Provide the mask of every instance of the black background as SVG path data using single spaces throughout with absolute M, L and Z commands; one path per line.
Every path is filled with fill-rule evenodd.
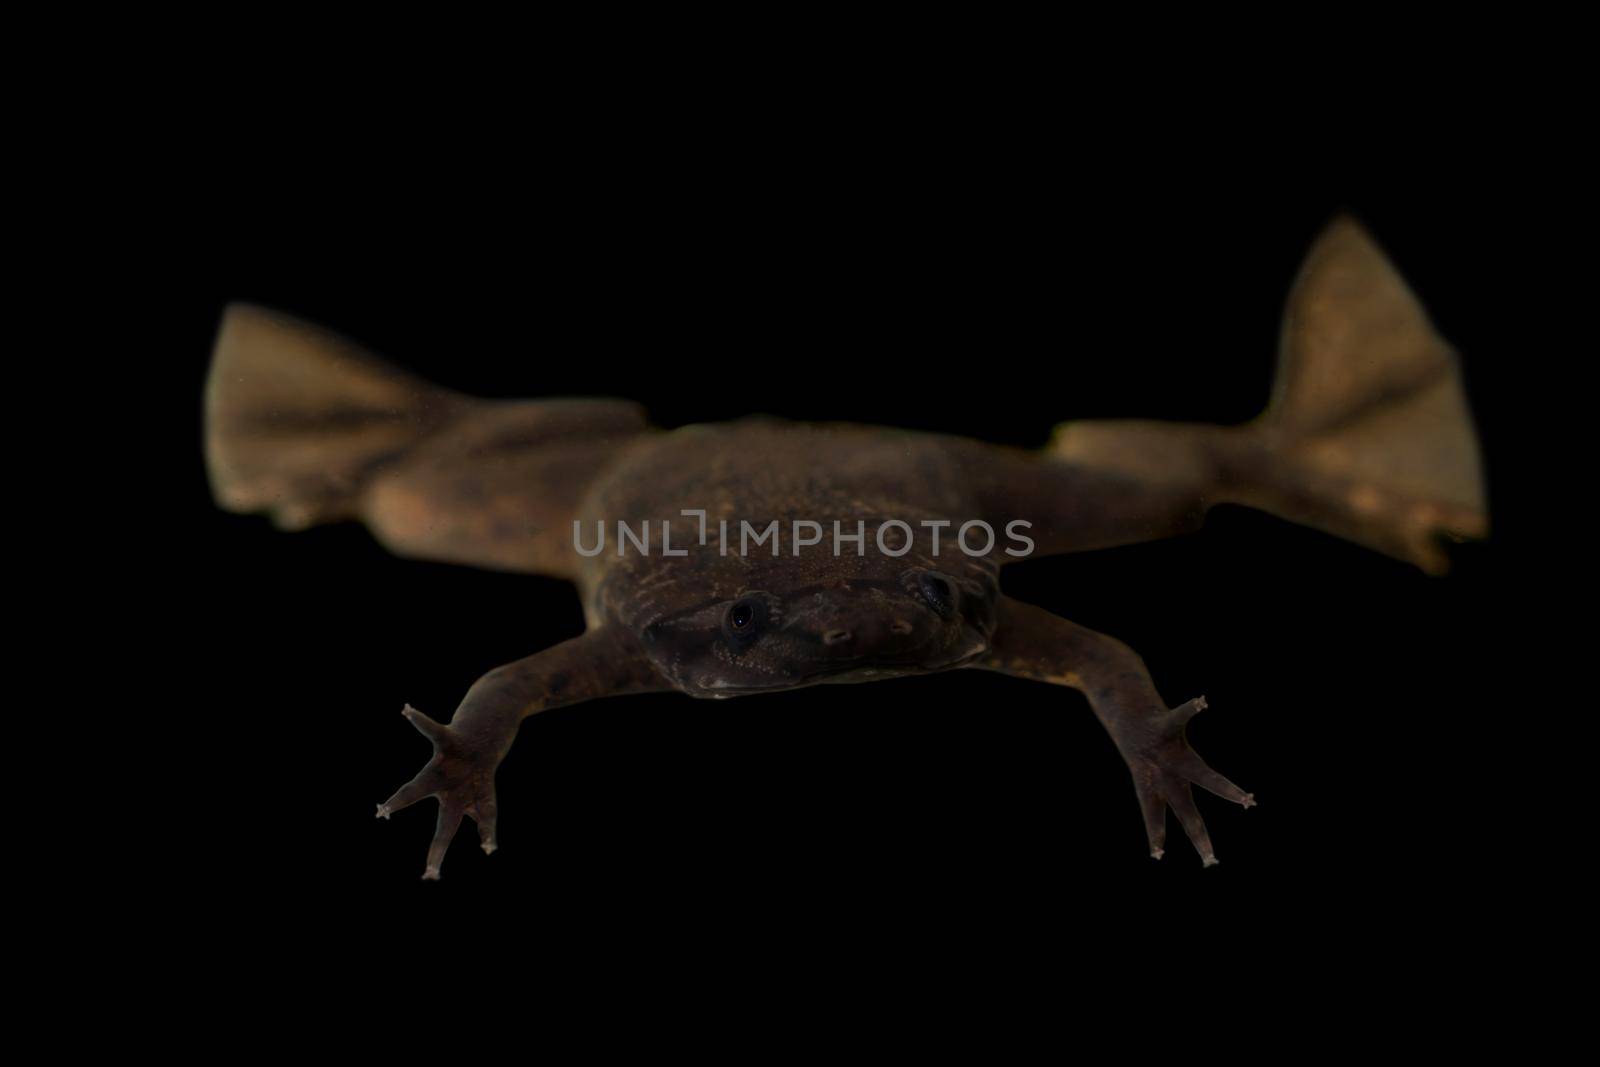
M 550 927 L 643 919 L 689 930 L 860 922 L 996 938 L 1018 930 L 1062 945 L 1084 933 L 1084 901 L 1148 900 L 1152 923 L 1187 912 L 1211 924 L 1411 922 L 1436 914 L 1443 883 L 1485 855 L 1485 802 L 1470 795 L 1482 730 L 1497 715 L 1495 638 L 1504 596 L 1502 444 L 1513 434 L 1492 299 L 1507 267 L 1487 250 L 1497 222 L 1460 174 L 1474 147 L 1420 169 L 1414 158 L 1335 168 L 1315 154 L 1234 159 L 1207 138 L 1084 147 L 1061 135 L 910 145 L 874 136 L 751 144 L 736 129 L 694 140 L 624 131 L 567 145 L 513 133 L 490 160 L 391 138 L 367 145 L 357 129 L 336 157 L 275 131 L 266 144 L 233 137 L 160 223 L 181 269 L 162 281 L 175 322 L 167 359 L 189 532 L 176 594 L 195 627 L 195 705 L 180 714 L 219 803 L 203 854 L 206 899 L 341 922 L 398 908 L 514 908 Z M 581 606 L 567 583 L 394 559 L 354 524 L 291 535 L 211 506 L 200 451 L 199 395 L 221 306 L 245 298 L 328 325 L 436 382 L 482 396 L 615 395 L 639 399 L 663 427 L 753 413 L 877 422 L 1037 446 L 1066 418 L 1148 416 L 1227 423 L 1251 418 L 1266 402 L 1283 297 L 1316 231 L 1345 209 L 1367 223 L 1460 352 L 1488 463 L 1496 538 L 1459 549 L 1446 579 L 1254 512 L 1219 508 L 1194 537 L 1009 567 L 1005 591 L 1118 637 L 1140 650 L 1168 702 L 1209 698 L 1189 736 L 1208 762 L 1258 796 L 1252 811 L 1200 797 L 1222 864 L 1204 871 L 1173 820 L 1166 860 L 1150 861 L 1127 770 L 1077 693 L 976 671 L 718 702 L 655 694 L 562 709 L 528 720 L 499 774 L 501 851 L 485 858 L 466 824 L 436 885 L 418 882 L 433 821 L 432 801 L 379 823 L 373 807 L 423 764 L 429 745 L 398 716 L 407 701 L 444 720 L 478 675 L 580 631 Z

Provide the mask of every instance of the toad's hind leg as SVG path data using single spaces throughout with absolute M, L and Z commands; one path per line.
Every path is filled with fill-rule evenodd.
M 283 528 L 298 529 L 322 522 L 359 518 L 398 555 L 570 577 L 576 572 L 570 520 L 594 476 L 649 429 L 642 408 L 629 401 L 602 399 L 491 401 L 467 397 L 412 376 L 333 334 L 276 312 L 236 303 L 224 313 L 206 391 L 206 453 L 213 491 L 220 505 L 237 512 L 267 511 Z
M 1440 541 L 1485 537 L 1488 522 L 1478 445 L 1455 354 L 1436 332 L 1400 275 L 1356 222 L 1341 218 L 1328 227 L 1308 256 L 1285 309 L 1276 381 L 1269 409 L 1256 421 L 1235 427 L 1124 420 L 1089 420 L 1061 425 L 1050 447 L 1040 454 L 988 453 L 969 463 L 994 510 L 1035 520 L 1043 552 L 1072 551 L 1164 537 L 1198 528 L 1207 508 L 1220 502 L 1248 505 L 1356 542 L 1440 574 L 1450 563 Z

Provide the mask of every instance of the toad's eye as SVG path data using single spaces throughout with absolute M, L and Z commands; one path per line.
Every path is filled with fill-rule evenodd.
M 918 588 L 923 598 L 934 611 L 942 617 L 947 618 L 955 611 L 955 593 L 948 581 L 939 575 L 925 572 L 918 577 Z
M 737 643 L 745 643 L 752 639 L 757 633 L 763 614 L 763 605 L 761 601 L 752 598 L 738 600 L 728 608 L 724 620 L 724 629 L 729 638 Z

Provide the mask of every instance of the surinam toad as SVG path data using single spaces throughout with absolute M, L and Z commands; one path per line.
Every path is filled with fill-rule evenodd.
M 1209 767 L 1185 742 L 1185 725 L 1204 699 L 1168 708 L 1136 654 L 1121 642 L 1001 594 L 1000 568 L 1021 555 L 1073 552 L 1168 537 L 1196 529 L 1212 504 L 1243 504 L 1350 539 L 1438 574 L 1448 565 L 1442 541 L 1485 536 L 1487 521 L 1477 445 L 1455 358 L 1393 267 L 1356 223 L 1340 218 L 1315 243 L 1287 303 L 1274 396 L 1262 417 L 1237 427 L 1130 421 L 1065 423 L 1039 452 L 887 428 L 748 420 L 659 431 L 636 403 L 618 400 L 479 400 L 427 384 L 312 326 L 250 305 L 231 305 L 221 325 L 206 395 L 206 455 L 216 500 L 234 512 L 268 511 L 283 528 L 358 519 L 398 555 L 568 578 L 579 586 L 588 619 L 586 633 L 489 672 L 468 691 L 447 725 L 407 707 L 404 714 L 435 746 L 424 769 L 377 809 L 385 817 L 430 796 L 440 805 L 424 878 L 435 878 L 464 815 L 475 819 L 485 852 L 496 849 L 495 772 L 527 715 L 619 694 L 671 690 L 711 699 L 958 669 L 993 670 L 1081 690 L 1130 767 L 1154 856 L 1163 854 L 1168 807 L 1208 866 L 1216 858 L 1191 790 L 1194 785 L 1248 807 L 1252 796 Z

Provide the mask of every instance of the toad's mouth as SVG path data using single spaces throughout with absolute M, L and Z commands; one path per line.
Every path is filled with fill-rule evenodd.
M 965 646 L 956 654 L 945 661 L 930 663 L 920 660 L 864 660 L 811 671 L 801 677 L 754 684 L 717 679 L 698 680 L 689 687 L 688 692 L 717 698 L 798 689 L 820 684 L 850 684 L 945 671 L 970 665 L 988 653 L 988 642 L 980 638 Z

